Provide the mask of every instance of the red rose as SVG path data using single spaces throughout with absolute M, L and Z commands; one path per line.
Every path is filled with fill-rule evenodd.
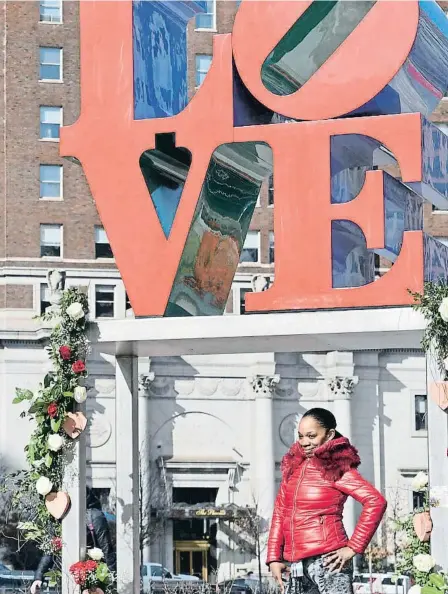
M 81 373 L 85 371 L 86 368 L 84 362 L 80 360 L 77 360 L 77 361 L 73 363 L 72 368 L 73 372 L 77 373 Z
M 59 352 L 62 359 L 66 361 L 67 360 L 69 360 L 72 354 L 71 349 L 67 346 L 62 346 L 59 348 Z
M 58 551 L 61 550 L 63 545 L 62 540 L 60 537 L 53 537 L 52 542 L 53 549 L 54 551 Z
M 58 412 L 58 408 L 56 403 L 54 402 L 48 406 L 47 411 L 48 415 L 52 418 L 54 418 L 57 416 Z

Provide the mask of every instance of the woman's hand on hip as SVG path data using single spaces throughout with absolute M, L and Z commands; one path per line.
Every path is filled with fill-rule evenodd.
M 280 587 L 283 593 L 284 589 L 284 584 L 282 578 L 282 572 L 286 569 L 286 565 L 284 563 L 280 562 L 270 562 L 269 567 L 270 571 L 280 586 Z
M 357 553 L 347 546 L 322 556 L 324 557 L 323 565 L 329 569 L 331 573 L 340 573 L 345 566 Z

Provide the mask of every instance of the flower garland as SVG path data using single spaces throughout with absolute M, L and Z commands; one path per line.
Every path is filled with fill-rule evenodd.
M 396 566 L 396 575 L 409 575 L 414 583 L 407 594 L 436 594 L 444 590 L 443 586 L 448 584 L 448 578 L 444 573 L 436 570 L 436 560 L 430 555 L 430 542 L 421 540 L 416 534 L 414 519 L 420 514 L 427 513 L 430 508 L 438 505 L 437 501 L 430 499 L 428 488 L 428 475 L 423 472 L 419 472 L 412 481 L 412 491 L 423 493 L 423 507 L 404 517 L 394 520 L 394 530 L 397 534 L 396 541 L 399 549 Z
M 66 452 L 85 425 L 86 418 L 80 412 L 76 412 L 76 405 L 86 400 L 87 394 L 84 383 L 87 373 L 85 362 L 88 350 L 86 330 L 87 325 L 88 303 L 87 296 L 77 288 L 70 288 L 63 292 L 59 308 L 43 315 L 41 319 L 51 322 L 53 327 L 47 349 L 52 367 L 35 393 L 29 390 L 18 388 L 13 402 L 28 406 L 19 416 L 28 418 L 37 425 L 25 449 L 29 469 L 10 476 L 14 484 L 14 502 L 20 515 L 25 516 L 26 521 L 19 523 L 18 527 L 22 532 L 25 540 L 33 541 L 44 554 L 53 556 L 56 567 L 60 566 L 60 557 L 63 546 L 61 520 L 69 509 L 70 501 L 68 494 L 63 492 L 63 474 Z M 50 579 L 53 583 L 60 573 L 56 570 L 50 573 Z

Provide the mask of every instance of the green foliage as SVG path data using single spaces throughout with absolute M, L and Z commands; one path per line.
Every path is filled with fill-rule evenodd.
M 422 588 L 422 594 L 439 594 L 442 592 L 448 592 L 448 578 L 446 574 L 442 573 L 432 573 L 429 577 L 429 583 Z
M 423 336 L 421 344 L 425 352 L 429 352 L 433 347 L 434 349 L 440 371 L 446 375 L 446 372 L 443 361 L 448 357 L 448 323 L 443 320 L 440 314 L 439 309 L 444 299 L 448 298 L 448 284 L 442 282 L 438 283 L 425 283 L 423 294 L 415 293 L 410 292 L 416 302 L 413 306 L 414 309 L 421 312 L 427 323 Z
M 13 487 L 14 496 L 13 503 L 21 517 L 28 520 L 19 524 L 20 536 L 27 541 L 33 541 L 45 554 L 56 554 L 60 551 L 54 547 L 54 539 L 61 536 L 61 523 L 49 514 L 45 505 L 45 498 L 37 494 L 35 486 L 38 479 L 42 476 L 47 477 L 53 485 L 53 490 L 57 491 L 62 487 L 62 483 L 66 452 L 72 445 L 61 428 L 67 413 L 72 412 L 76 409 L 76 403 L 73 397 L 75 387 L 82 384 L 87 372 L 75 373 L 72 368 L 74 362 L 80 360 L 85 361 L 88 350 L 86 331 L 88 308 L 87 296 L 75 288 L 70 288 L 63 293 L 59 312 L 44 313 L 42 319 L 51 323 L 53 327 L 46 350 L 52 364 L 52 370 L 46 374 L 36 393 L 26 389 L 17 388 L 14 403 L 29 403 L 28 410 L 20 415 L 27 417 L 36 425 L 25 450 L 28 466 L 27 470 L 9 476 L 7 480 Z M 57 451 L 51 451 L 48 446 L 48 438 L 55 434 L 61 435 L 64 441 L 64 447 Z M 67 309 L 75 302 L 81 305 L 84 315 L 75 320 L 67 313 Z M 64 346 L 71 350 L 65 360 L 62 356 L 59 349 Z M 59 572 L 55 570 L 50 579 L 55 580 Z
M 413 513 L 403 518 L 395 520 L 397 531 L 406 534 L 407 538 L 406 546 L 400 549 L 397 556 L 396 571 L 397 575 L 407 575 L 412 577 L 418 585 L 422 586 L 428 583 L 430 574 L 419 571 L 413 566 L 413 558 L 419 554 L 430 554 L 430 544 L 427 542 L 421 542 L 416 535 L 413 524 Z
M 109 583 L 110 577 L 110 573 L 106 563 L 100 563 L 97 568 L 96 571 L 96 577 L 100 583 L 105 584 Z

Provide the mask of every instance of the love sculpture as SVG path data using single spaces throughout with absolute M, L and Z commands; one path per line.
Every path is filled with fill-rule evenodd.
M 448 84 L 448 19 L 434 1 L 242 1 L 231 34 L 215 35 L 212 65 L 202 85 L 189 103 L 187 92 L 187 21 L 205 9 L 205 1 L 92 1 L 80 3 L 81 45 L 81 114 L 78 122 L 61 130 L 61 154 L 81 161 L 136 316 L 216 315 L 223 313 L 262 182 L 273 172 L 274 185 L 275 281 L 267 291 L 247 295 L 246 311 L 263 311 L 403 305 L 412 302 L 408 290 L 422 291 L 424 281 L 448 278 L 448 248 L 423 232 L 423 204 L 427 201 L 440 208 L 448 208 L 448 137 L 426 119 L 445 94 Z M 394 265 L 379 280 L 374 280 L 374 254 L 387 258 Z M 399 180 L 378 168 L 387 164 L 399 166 Z

